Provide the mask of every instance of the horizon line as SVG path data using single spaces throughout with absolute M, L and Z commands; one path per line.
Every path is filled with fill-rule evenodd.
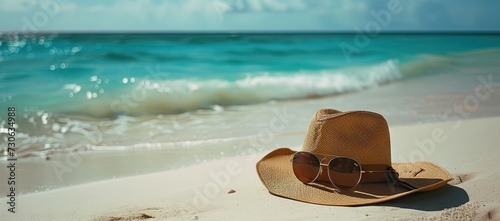
M 112 30 L 108 31 L 96 30 L 45 30 L 37 32 L 13 31 L 0 31 L 0 36 L 7 34 L 7 35 L 15 33 L 23 35 L 53 34 L 344 34 L 348 35 L 365 34 L 368 33 L 343 30 L 170 30 L 166 31 L 154 30 Z M 377 35 L 382 34 L 500 34 L 500 30 L 387 30 L 376 33 Z

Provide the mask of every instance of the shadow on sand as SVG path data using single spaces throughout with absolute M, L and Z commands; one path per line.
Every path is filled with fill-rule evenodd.
M 448 184 L 443 187 L 433 191 L 425 192 L 414 193 L 407 196 L 403 197 L 383 203 L 377 205 L 404 208 L 427 211 L 439 211 L 448 208 L 457 207 L 469 202 L 469 197 L 465 190 L 461 188 L 454 186 Z

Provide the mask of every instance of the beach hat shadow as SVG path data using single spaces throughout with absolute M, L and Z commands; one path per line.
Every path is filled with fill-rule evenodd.
M 390 201 L 379 204 L 381 206 L 387 206 L 404 208 L 427 211 L 440 211 L 444 209 L 461 206 L 469 201 L 469 197 L 466 191 L 459 187 L 447 184 L 441 188 L 437 191 L 422 192 L 418 192 L 407 196 Z

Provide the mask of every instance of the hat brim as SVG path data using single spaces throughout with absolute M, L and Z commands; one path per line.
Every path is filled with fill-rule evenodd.
M 430 162 L 392 163 L 392 166 L 399 174 L 400 179 L 418 188 L 417 189 L 409 190 L 401 186 L 388 183 L 361 183 L 352 190 L 339 192 L 339 191 L 319 185 L 311 185 L 305 184 L 298 180 L 295 176 L 292 169 L 291 162 L 292 156 L 297 152 L 286 148 L 281 148 L 273 151 L 261 159 L 256 165 L 258 174 L 262 182 L 271 194 L 295 200 L 317 204 L 326 205 L 351 206 L 364 205 L 384 202 L 417 192 L 421 192 L 433 190 L 443 186 L 453 178 L 448 171 Z

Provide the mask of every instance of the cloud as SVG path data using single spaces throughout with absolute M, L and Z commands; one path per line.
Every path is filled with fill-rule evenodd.
M 14 0 L 16 1 L 8 0 L 0 0 L 0 11 L 11 12 L 26 12 L 35 8 L 37 4 L 37 0 Z
M 287 2 L 285 2 L 278 0 L 247 0 L 246 3 L 248 7 L 248 11 L 260 12 L 265 11 L 283 12 L 291 10 L 293 10 L 293 8 L 291 8 Z
M 23 25 L 22 21 L 24 17 L 31 19 L 36 13 L 42 10 L 41 3 L 46 2 L 59 2 L 59 10 L 41 30 L 154 30 L 158 31 L 195 30 L 321 30 L 333 31 L 337 30 L 352 31 L 357 27 L 362 27 L 374 18 L 370 15 L 370 11 L 378 11 L 387 9 L 387 3 L 394 0 L 371 1 L 367 0 L 212 0 L 171 0 L 167 1 L 145 0 L 112 0 L 108 1 L 88 0 L 0 0 L 0 21 L 10 21 L 0 23 L 0 31 L 7 30 L 19 30 Z M 500 7 L 500 2 L 496 1 L 480 0 L 472 2 L 467 0 L 443 1 L 430 0 L 408 1 L 399 0 L 403 11 L 398 14 L 392 15 L 390 24 L 384 29 L 389 30 L 483 29 L 500 29 L 500 20 L 495 10 Z
M 481 1 L 464 1 L 456 2 L 427 0 L 421 1 L 410 1 L 400 2 L 403 8 L 403 12 L 396 16 L 389 28 L 403 30 L 410 30 L 414 29 L 421 30 L 465 30 L 494 29 L 499 30 L 500 26 L 499 20 L 496 14 L 496 8 L 500 8 L 500 2 L 496 1 L 494 2 L 490 1 L 481 3 Z
M 298 11 L 302 11 L 307 9 L 307 4 L 302 0 L 211 0 L 212 4 L 221 6 L 221 8 L 226 8 L 230 10 L 228 11 L 235 12 L 283 12 Z
M 128 30 L 155 29 L 158 23 L 167 16 L 168 4 L 165 2 L 158 2 L 147 0 L 122 0 L 104 4 L 102 3 L 88 2 L 84 5 L 79 5 L 75 2 L 70 2 L 65 4 L 61 4 L 59 13 L 54 18 L 46 28 L 50 30 L 106 30 L 110 31 L 121 30 Z

